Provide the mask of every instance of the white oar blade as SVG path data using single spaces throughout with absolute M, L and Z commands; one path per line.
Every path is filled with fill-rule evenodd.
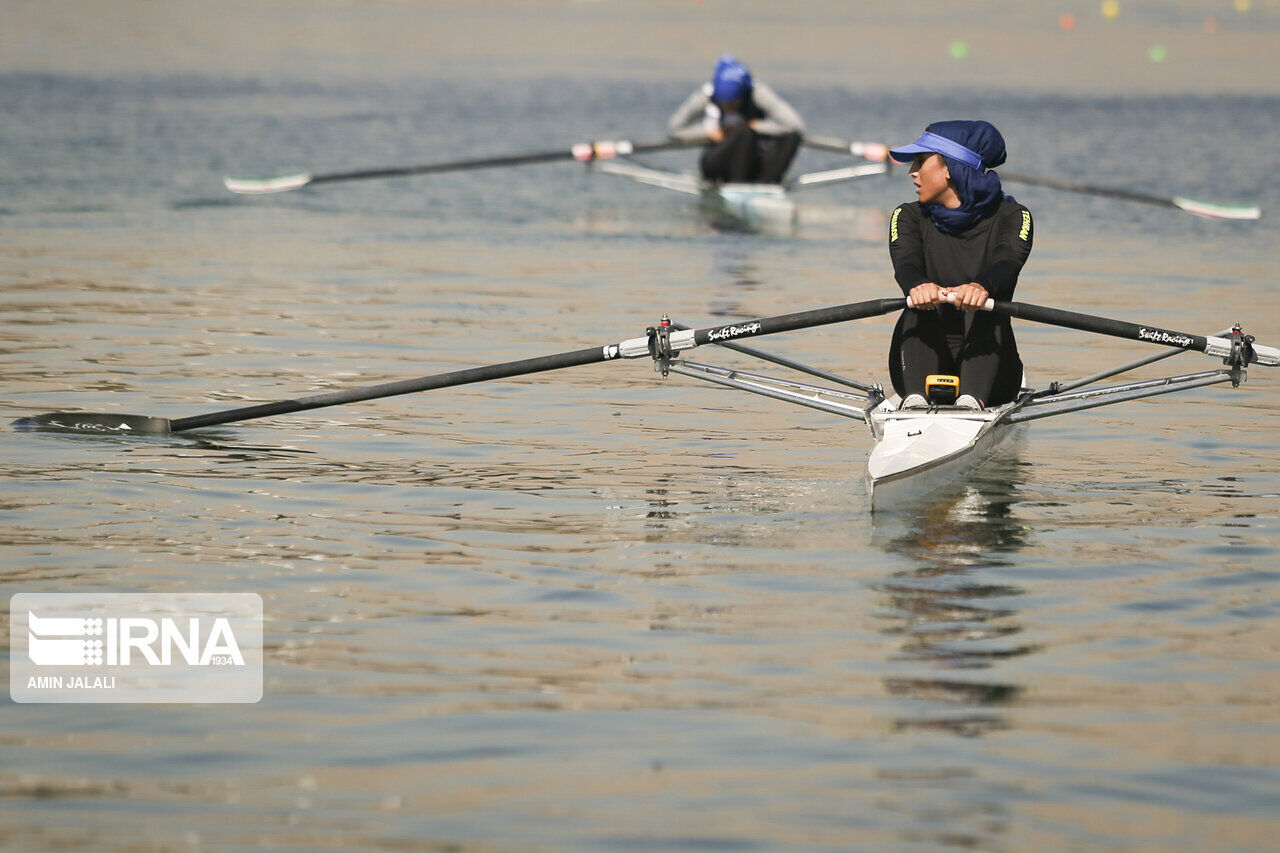
M 300 174 L 264 179 L 243 179 L 228 177 L 224 178 L 224 184 L 229 191 L 240 194 L 267 194 L 295 190 L 307 185 L 312 181 L 312 176 L 309 172 Z
M 1258 206 L 1220 204 L 1179 197 L 1173 197 L 1172 202 L 1182 210 L 1201 217 L 1217 219 L 1256 220 L 1260 218 L 1261 212 Z

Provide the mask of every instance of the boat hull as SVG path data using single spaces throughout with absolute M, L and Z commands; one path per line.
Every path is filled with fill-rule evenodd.
M 720 185 L 703 185 L 703 203 L 716 212 L 722 213 L 752 225 L 789 226 L 794 224 L 796 217 L 796 205 L 784 188 L 778 185 L 758 184 L 724 184 Z
M 896 410 L 896 398 L 871 411 L 868 421 L 877 443 L 868 457 L 866 477 L 873 511 L 894 508 L 952 494 L 963 477 L 988 461 L 1019 434 L 1025 426 L 1008 422 L 1008 417 L 1023 404 L 1016 401 L 1001 407 L 976 411 L 954 408 L 908 411 Z
M 700 197 L 701 206 L 708 212 L 751 227 L 762 227 L 767 229 L 790 228 L 796 220 L 796 206 L 785 187 L 775 184 L 734 183 L 715 184 L 689 172 L 675 172 L 652 168 L 621 160 L 594 161 L 592 167 L 598 171 L 631 179 L 638 182 Z

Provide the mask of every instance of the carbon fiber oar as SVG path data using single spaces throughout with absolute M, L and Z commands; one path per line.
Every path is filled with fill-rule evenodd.
M 240 194 L 264 194 L 288 191 L 315 184 L 398 177 L 455 171 L 524 165 L 563 160 L 589 161 L 687 147 L 697 143 L 670 139 L 651 143 L 635 143 L 626 140 L 579 143 L 567 149 L 442 162 L 438 163 L 318 174 L 305 173 L 262 179 L 224 178 L 224 184 L 228 190 Z
M 1198 335 L 1168 330 L 1158 327 L 1019 302 L 1003 301 L 988 298 L 982 308 L 1015 318 L 1185 350 L 1194 351 L 1222 358 L 1235 367 L 1246 367 L 1251 364 L 1271 367 L 1280 366 L 1280 349 L 1255 343 L 1252 336 L 1244 335 L 1238 326 L 1232 329 L 1227 337 Z M 947 302 L 954 302 L 955 293 L 947 293 Z M 913 307 L 909 298 L 907 307 Z
M 1237 327 L 1226 337 L 1196 335 L 1140 324 L 1018 302 L 1007 302 L 988 299 L 985 308 L 1016 318 L 1142 342 L 1194 351 L 1230 360 L 1239 359 L 1241 368 L 1253 364 L 1271 367 L 1280 366 L 1280 349 L 1256 344 Z
M 645 336 L 596 347 L 410 379 L 225 410 L 178 419 L 111 413 L 52 412 L 14 421 L 19 428 L 42 428 L 114 435 L 167 435 L 194 429 L 455 386 L 620 359 L 651 357 L 660 360 L 673 357 L 685 350 L 710 343 L 719 343 L 882 315 L 905 307 L 906 299 L 890 297 L 700 329 L 676 330 L 667 323 L 648 330 Z
M 1257 206 L 1218 203 L 1203 201 L 1177 196 L 1158 196 L 1122 189 L 1096 186 L 1010 172 L 998 168 L 997 172 L 1003 180 L 1013 182 L 1084 194 L 1113 198 L 1120 200 L 1177 208 L 1204 218 L 1246 220 L 1260 219 L 1261 211 Z

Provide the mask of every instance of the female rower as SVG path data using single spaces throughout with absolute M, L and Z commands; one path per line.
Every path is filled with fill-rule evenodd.
M 993 169 L 1006 161 L 1005 143 L 997 128 L 984 121 L 947 121 L 930 124 L 916 142 L 889 151 L 894 161 L 909 163 L 919 201 L 901 204 L 890 217 L 890 251 L 896 280 L 913 305 L 901 314 L 893 334 L 889 362 L 891 381 L 906 408 L 927 407 L 926 379 L 933 374 L 959 377 L 957 405 L 973 408 L 1000 405 L 1017 397 L 1024 372 L 1008 317 L 978 310 L 989 297 L 1009 301 L 1032 247 L 1033 229 L 1030 210 L 1002 192 L 1000 179 Z
M 713 72 L 712 80 L 690 94 L 669 119 L 668 130 L 670 137 L 688 141 L 706 140 L 707 144 L 700 159 L 701 174 L 705 179 L 721 183 L 757 182 L 775 184 L 781 182 L 801 143 L 804 124 L 797 111 L 764 82 L 754 81 L 748 68 L 729 54 L 720 57 Z

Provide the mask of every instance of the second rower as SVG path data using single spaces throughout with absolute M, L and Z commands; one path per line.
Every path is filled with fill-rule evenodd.
M 707 140 L 700 161 L 701 174 L 705 179 L 719 183 L 780 183 L 798 150 L 805 125 L 796 110 L 765 83 L 754 80 L 748 68 L 727 53 L 717 63 L 711 80 L 693 92 L 668 120 L 668 133 L 673 138 L 688 141 Z

